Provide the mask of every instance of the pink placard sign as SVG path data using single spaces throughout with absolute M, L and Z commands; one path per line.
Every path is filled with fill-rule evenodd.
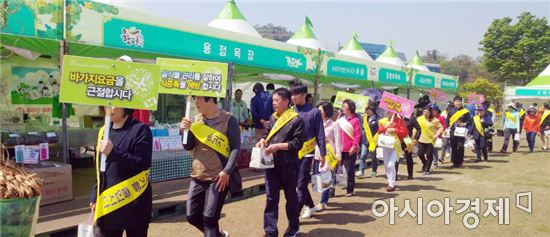
M 484 96 L 479 94 L 471 94 L 469 95 L 468 96 L 468 103 L 470 104 L 474 104 L 478 105 L 482 103 L 483 101 L 484 103 Z
M 431 90 L 430 91 L 430 95 L 434 100 L 442 102 L 446 102 L 448 99 L 448 95 L 446 94 L 442 91 L 438 89 L 434 88 Z
M 382 109 L 386 110 L 386 111 L 394 113 L 406 118 L 410 118 L 412 114 L 414 111 L 415 102 L 388 92 L 384 92 L 381 99 L 379 107 Z

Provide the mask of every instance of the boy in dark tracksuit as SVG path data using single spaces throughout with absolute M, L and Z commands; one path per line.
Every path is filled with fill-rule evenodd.
M 487 140 L 488 134 L 486 133 L 486 129 L 492 126 L 493 122 L 491 119 L 491 115 L 487 113 L 486 109 L 483 105 L 477 108 L 478 114 L 474 116 L 473 121 L 470 126 L 469 130 L 469 134 L 472 136 L 475 141 L 475 149 L 477 157 L 476 163 L 481 161 L 482 154 L 484 159 L 486 162 L 488 159 Z

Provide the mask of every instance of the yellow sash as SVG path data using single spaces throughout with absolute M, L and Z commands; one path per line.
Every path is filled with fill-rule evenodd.
M 429 128 L 429 121 L 423 116 L 419 117 L 418 117 L 417 121 L 419 124 L 421 128 L 421 131 L 425 138 L 426 138 L 431 142 L 429 143 L 435 144 L 435 137 L 433 133 Z
M 226 135 L 206 125 L 201 122 L 196 122 L 191 125 L 190 130 L 197 139 L 197 140 L 211 148 L 217 152 L 221 154 L 226 158 L 228 158 L 230 153 L 229 141 Z
M 398 134 L 394 134 L 395 139 L 396 139 L 394 144 L 394 148 L 396 152 L 398 157 L 400 157 L 402 151 L 401 144 L 401 139 L 396 135 Z M 379 120 L 379 124 L 384 126 L 387 130 L 390 125 L 390 120 L 387 118 L 382 118 L 384 119 Z M 397 119 L 399 118 L 394 118 Z
M 449 121 L 450 122 L 449 127 L 452 127 L 457 120 L 461 117 L 467 113 L 469 113 L 469 111 L 467 109 L 463 108 L 462 109 L 453 114 L 453 117 L 452 115 Z
M 377 132 L 373 137 L 373 135 L 368 122 L 368 115 L 365 115 L 363 121 L 363 125 L 367 139 L 369 144 L 368 151 L 373 152 L 376 150 L 376 145 L 377 147 L 376 141 L 378 134 Z
M 521 109 L 519 112 L 519 116 L 521 117 L 526 113 L 525 110 Z
M 550 114 L 550 110 L 545 110 L 542 116 L 541 115 L 541 119 L 539 123 L 539 126 L 541 126 L 546 119 Z
M 273 115 L 277 120 L 272 128 L 269 133 L 266 140 L 268 143 L 273 135 L 274 135 L 283 127 L 290 121 L 298 115 L 293 109 L 290 108 L 283 112 L 283 113 L 279 118 L 275 112 Z
M 299 159 L 301 159 L 306 155 L 311 153 L 315 150 L 316 142 L 316 138 L 314 137 L 304 142 L 304 143 L 301 149 L 300 151 L 299 149 L 298 155 Z
M 506 114 L 506 117 L 514 123 L 518 122 L 517 121 L 515 117 L 509 112 L 504 113 Z
M 101 217 L 113 212 L 137 199 L 146 189 L 148 185 L 149 169 L 142 172 L 111 187 L 100 193 L 100 188 L 99 165 L 100 161 L 99 144 L 102 139 L 105 127 L 102 127 L 99 131 L 96 150 L 96 167 L 97 189 L 97 194 L 94 218 L 94 223 Z
M 330 144 L 327 143 L 326 146 L 326 163 L 327 161 L 332 170 L 334 170 L 334 169 L 338 163 L 338 158 L 333 149 L 330 145 Z
M 476 128 L 477 131 L 484 137 L 485 137 L 485 133 L 483 128 L 482 125 L 481 120 L 479 116 L 480 115 L 475 115 L 473 121 L 474 119 L 474 124 Z

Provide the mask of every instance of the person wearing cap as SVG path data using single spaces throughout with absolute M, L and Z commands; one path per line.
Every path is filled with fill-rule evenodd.
M 456 133 L 457 129 L 461 130 L 468 127 L 471 122 L 471 117 L 469 111 L 463 107 L 462 98 L 458 96 L 454 97 L 454 107 L 449 112 L 446 121 L 447 128 L 448 128 L 450 133 L 451 149 L 451 159 L 453 163 L 452 167 L 457 168 L 463 168 L 464 152 L 465 134 Z
M 509 144 L 510 138 L 511 136 L 513 140 L 513 151 L 516 152 L 519 146 L 519 141 L 516 141 L 515 137 L 517 132 L 519 132 L 520 126 L 520 117 L 517 109 L 514 103 L 510 103 L 507 107 L 508 107 L 508 111 L 505 113 L 504 124 L 504 133 L 505 139 L 502 147 L 500 151 L 502 153 L 507 153 L 507 149 Z
M 486 138 L 486 144 L 488 152 L 493 152 L 493 143 L 492 138 L 495 132 L 495 130 L 493 126 L 492 126 L 487 129 Z M 494 124 L 494 122 L 496 118 L 496 112 L 491 106 L 491 102 L 487 100 L 485 100 L 482 104 L 486 109 L 486 114 L 491 117 L 491 122 L 492 120 Z
M 438 105 L 434 103 L 432 106 L 432 113 L 433 117 L 437 119 L 443 127 L 443 131 L 447 130 L 446 129 L 446 125 L 444 117 L 440 115 L 441 111 Z M 433 157 L 432 168 L 438 167 L 439 153 L 441 149 L 442 151 L 443 146 L 442 135 L 441 135 L 437 137 L 436 143 L 438 143 L 437 140 L 441 140 L 441 147 L 434 147 Z
M 134 109 L 112 107 L 110 111 L 105 112 L 111 116 L 111 122 L 108 142 L 102 139 L 105 126 L 101 128 L 98 137 L 98 144 L 96 152 L 97 172 L 97 183 L 92 189 L 90 197 L 90 206 L 95 215 L 95 224 L 99 230 L 96 236 L 111 236 L 122 237 L 125 231 L 127 237 L 138 237 L 147 236 L 149 224 L 151 220 L 152 202 L 152 191 L 151 184 L 147 181 L 152 159 L 153 140 L 150 128 L 133 117 Z M 117 201 L 108 197 L 116 196 L 117 191 L 124 190 L 137 191 L 132 195 Z M 105 169 L 100 168 L 100 155 L 106 155 Z M 132 185 L 139 180 L 145 180 L 136 185 Z
M 540 110 L 539 111 L 540 120 L 539 118 L 540 133 L 541 139 L 543 143 L 543 147 L 542 148 L 544 151 L 548 149 L 550 141 L 550 130 L 550 106 L 548 103 L 544 103 L 543 108 L 544 109 Z
M 539 123 L 540 119 L 537 115 L 537 111 L 534 106 L 530 106 L 524 120 L 522 127 L 526 134 L 529 150 L 530 153 L 534 151 L 535 142 L 537 133 L 539 133 L 540 129 L 540 127 Z
M 475 151 L 477 158 L 476 162 L 480 162 L 483 155 L 483 160 L 488 161 L 488 153 L 486 140 L 488 133 L 488 128 L 492 126 L 493 122 L 491 118 L 491 115 L 487 113 L 487 110 L 485 106 L 481 105 L 476 109 L 477 113 L 473 118 L 473 122 L 470 126 L 469 131 L 469 135 L 474 139 L 475 143 Z

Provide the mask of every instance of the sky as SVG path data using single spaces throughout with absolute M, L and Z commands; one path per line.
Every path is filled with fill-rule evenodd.
M 353 31 L 357 32 L 360 42 L 387 44 L 393 41 L 395 49 L 406 54 L 408 59 L 412 58 L 417 50 L 423 56 L 427 50 L 436 49 L 450 58 L 462 54 L 478 57 L 482 55 L 479 44 L 486 30 L 494 19 L 509 17 L 515 18 L 523 12 L 529 12 L 538 17 L 550 18 L 550 0 L 535 1 L 527 0 L 513 1 L 507 0 L 501 1 L 479 0 L 450 1 L 446 0 L 432 1 L 389 0 L 385 1 L 350 1 L 322 0 L 312 1 L 304 0 L 296 1 L 286 0 L 256 1 L 236 0 L 238 7 L 250 24 L 268 24 L 281 25 L 294 32 L 303 24 L 306 15 L 312 20 L 314 35 L 331 51 L 337 51 L 339 45 L 343 45 L 350 38 Z M 138 11 L 145 11 L 151 14 L 205 26 L 221 12 L 226 1 L 147 0 L 98 0 Z

